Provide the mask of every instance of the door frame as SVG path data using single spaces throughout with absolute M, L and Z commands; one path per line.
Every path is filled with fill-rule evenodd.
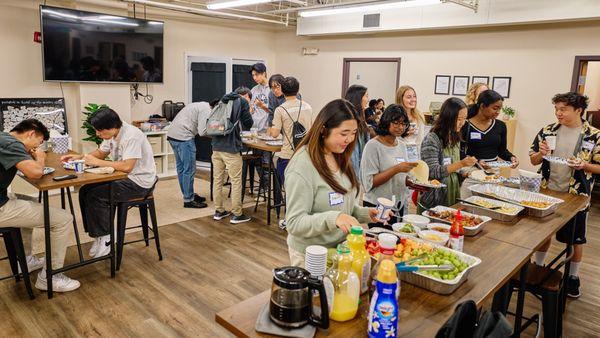
M 572 78 L 571 87 L 571 91 L 576 93 L 578 85 L 579 81 L 579 75 L 582 67 L 585 62 L 594 61 L 600 61 L 600 55 L 577 55 L 579 56 L 575 56 Z
M 351 62 L 397 62 L 396 87 L 396 91 L 399 86 L 400 81 L 401 61 L 401 57 L 393 58 L 395 57 L 385 58 L 366 58 L 360 57 L 358 58 L 343 58 L 343 65 L 342 88 L 342 92 L 341 97 L 344 97 L 346 91 L 350 85 L 349 83 L 350 67 Z

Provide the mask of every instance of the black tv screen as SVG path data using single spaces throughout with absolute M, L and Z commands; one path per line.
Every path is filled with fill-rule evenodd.
M 156 83 L 163 83 L 163 22 L 126 17 L 40 5 L 44 77 L 44 81 L 79 82 L 118 82 L 133 83 L 137 82 Z

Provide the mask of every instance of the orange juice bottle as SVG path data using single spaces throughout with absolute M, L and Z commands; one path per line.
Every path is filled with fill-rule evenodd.
M 356 315 L 358 309 L 360 290 L 360 282 L 357 275 L 352 269 L 352 263 L 353 259 L 350 249 L 344 245 L 338 245 L 337 260 L 334 264 L 333 268 L 328 272 L 328 277 L 331 281 L 334 287 L 333 300 L 333 305 L 329 316 L 333 320 L 342 322 L 353 319 Z
M 347 237 L 348 246 L 352 253 L 353 258 L 352 269 L 357 275 L 360 281 L 361 287 L 360 293 L 363 294 L 367 292 L 369 288 L 368 286 L 369 276 L 371 269 L 371 259 L 366 249 L 366 239 L 363 234 L 363 229 L 359 226 L 355 226 L 351 228 L 351 232 Z

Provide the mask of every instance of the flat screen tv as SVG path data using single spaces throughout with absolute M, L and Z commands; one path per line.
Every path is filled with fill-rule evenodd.
M 42 41 L 43 71 L 45 81 L 74 82 L 163 83 L 163 22 L 111 15 L 42 5 L 40 9 Z

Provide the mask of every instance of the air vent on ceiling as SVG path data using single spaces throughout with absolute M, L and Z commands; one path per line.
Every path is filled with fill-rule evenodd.
M 376 14 L 367 14 L 363 16 L 363 28 L 375 28 L 380 27 L 380 14 L 378 13 Z

